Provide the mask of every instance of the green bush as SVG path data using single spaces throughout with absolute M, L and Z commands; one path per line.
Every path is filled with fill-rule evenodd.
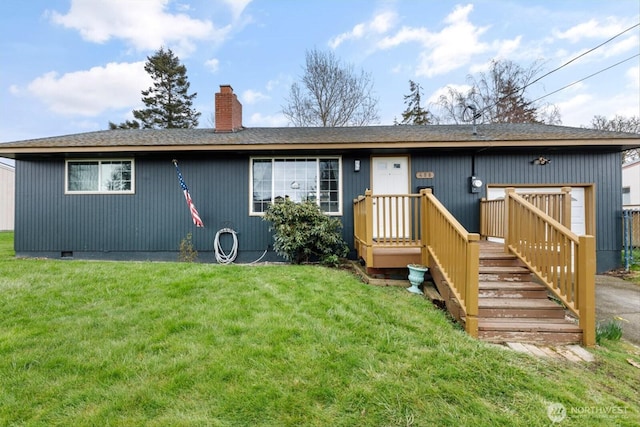
M 326 265 L 338 265 L 340 257 L 347 256 L 348 248 L 341 235 L 342 225 L 338 219 L 330 217 L 323 213 L 317 205 L 311 201 L 296 203 L 286 198 L 285 200 L 272 205 L 266 213 L 264 219 L 271 223 L 270 231 L 274 231 L 274 249 L 278 255 L 295 264 L 312 261 L 318 261 Z
M 182 262 L 195 262 L 198 256 L 198 252 L 193 245 L 192 238 L 192 234 L 190 231 L 186 236 L 186 237 L 181 240 L 179 247 L 179 251 L 178 260 Z

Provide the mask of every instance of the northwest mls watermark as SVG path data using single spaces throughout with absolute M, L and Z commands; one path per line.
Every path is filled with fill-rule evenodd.
M 547 406 L 547 416 L 554 424 L 559 423 L 568 418 L 576 418 L 588 415 L 598 415 L 612 418 L 623 417 L 627 416 L 628 412 L 627 408 L 616 406 L 598 406 L 566 407 L 560 403 L 552 403 Z

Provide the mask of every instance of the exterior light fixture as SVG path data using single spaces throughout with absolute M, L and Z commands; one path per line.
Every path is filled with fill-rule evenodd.
M 358 159 L 356 160 L 354 160 L 354 171 L 359 173 L 361 165 L 361 161 Z
M 551 160 L 542 156 L 539 157 L 535 159 L 530 162 L 531 164 L 543 166 L 548 164 L 552 161 Z

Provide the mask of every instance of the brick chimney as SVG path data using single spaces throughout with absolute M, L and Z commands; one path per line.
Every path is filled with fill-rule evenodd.
M 242 129 L 242 106 L 230 85 L 220 85 L 220 92 L 215 94 L 215 132 L 233 132 Z

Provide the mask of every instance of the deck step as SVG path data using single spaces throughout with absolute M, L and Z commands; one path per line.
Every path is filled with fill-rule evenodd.
M 503 251 L 495 252 L 486 252 L 480 253 L 480 267 L 503 266 L 507 267 L 510 266 L 518 266 L 522 267 L 524 265 L 520 259 L 513 255 L 504 253 Z
M 478 321 L 478 337 L 484 341 L 500 343 L 507 342 L 515 342 L 537 344 L 553 344 L 557 345 L 564 344 L 574 344 L 582 342 L 582 331 L 578 326 L 565 320 L 537 319 L 515 319 L 493 318 L 485 318 Z
M 531 299 L 509 298 L 480 298 L 478 301 L 478 316 L 480 319 L 485 318 L 537 318 L 564 319 L 565 313 L 562 307 L 550 300 L 546 299 Z
M 515 282 L 530 281 L 533 277 L 532 273 L 526 267 L 520 266 L 481 266 L 479 268 L 479 281 L 510 281 Z
M 497 281 L 484 281 L 479 283 L 479 298 L 522 298 L 543 299 L 547 298 L 548 294 L 546 287 L 540 284 L 532 282 L 519 282 Z
M 564 319 L 518 319 L 496 318 L 484 318 L 479 320 L 478 325 L 479 330 L 497 330 L 506 331 L 511 330 L 515 331 L 528 332 L 538 331 L 551 332 L 557 331 L 564 332 L 580 332 L 580 327 L 577 325 Z

